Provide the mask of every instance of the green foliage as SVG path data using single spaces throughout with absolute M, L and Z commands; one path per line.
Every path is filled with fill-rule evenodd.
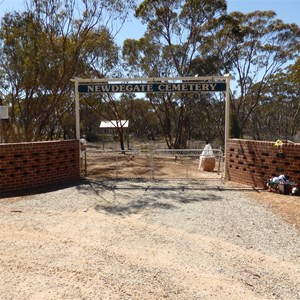
M 300 131 L 300 101 L 299 78 L 296 73 L 299 72 L 299 58 L 294 64 L 289 66 L 286 70 L 280 71 L 273 75 L 269 79 L 269 83 L 264 90 L 261 99 L 259 106 L 257 108 L 255 116 L 251 116 L 251 120 L 246 128 L 248 132 L 252 134 L 254 138 L 272 140 L 276 139 L 293 140 Z
M 147 30 L 143 38 L 139 40 L 126 40 L 123 46 L 123 57 L 128 66 L 128 73 L 151 77 L 184 76 L 189 75 L 193 72 L 200 71 L 195 62 L 202 62 L 198 55 L 198 50 L 201 45 L 203 28 L 208 21 L 214 17 L 218 17 L 226 13 L 226 2 L 221 0 L 209 1 L 191 0 L 187 1 L 179 0 L 175 1 L 165 0 L 159 0 L 151 1 L 145 0 L 136 8 L 136 15 L 143 23 L 147 24 Z M 185 148 L 188 140 L 191 136 L 191 124 L 193 109 L 195 105 L 192 95 L 176 94 L 173 95 L 147 95 L 158 119 L 159 123 L 167 144 L 171 148 Z
M 10 127 L 7 133 L 7 139 L 11 138 L 15 141 L 27 141 L 60 138 L 74 138 L 74 128 L 69 125 L 71 118 L 75 125 L 73 106 L 73 95 L 74 84 L 69 80 L 76 76 L 101 77 L 113 71 L 118 61 L 118 48 L 114 42 L 112 28 L 113 20 L 118 17 L 122 19 L 126 17 L 128 5 L 132 5 L 132 0 L 125 4 L 121 1 L 106 1 L 86 0 L 82 2 L 83 14 L 79 13 L 76 6 L 79 5 L 79 1 L 71 0 L 62 0 L 48 1 L 36 0 L 31 3 L 29 10 L 22 13 L 17 12 L 5 15 L 2 19 L 0 37 L 1 46 L 0 81 L 2 96 L 11 107 L 10 112 Z M 112 26 L 109 29 L 106 25 Z
M 231 136 L 236 137 L 247 135 L 259 139 L 278 138 L 291 139 L 300 131 L 299 72 L 300 29 L 296 24 L 285 24 L 271 11 L 255 11 L 245 14 L 238 12 L 226 13 L 226 0 L 144 0 L 136 7 L 135 14 L 148 27 L 142 39 L 126 39 L 122 49 L 123 64 L 121 72 L 119 50 L 115 42 L 116 22 L 121 25 L 127 16 L 129 8 L 133 7 L 135 1 L 107 0 L 35 0 L 30 2 L 29 10 L 7 14 L 2 18 L 0 36 L 0 85 L 1 105 L 10 105 L 10 122 L 5 125 L 5 141 L 27 141 L 60 138 L 73 138 L 75 131 L 73 92 L 74 87 L 70 79 L 76 77 L 94 78 L 124 75 L 125 70 L 128 77 L 147 77 L 206 76 L 229 74 L 233 75 L 231 97 Z M 210 140 L 224 138 L 224 94 L 201 94 L 197 95 L 172 93 L 161 95 L 146 94 L 147 102 L 141 99 L 134 102 L 133 98 L 125 94 L 118 99 L 105 95 L 84 98 L 81 103 L 82 133 L 92 138 L 97 137 L 100 119 L 130 119 L 134 126 L 133 133 L 138 136 L 153 138 L 157 135 L 163 134 L 169 148 L 184 148 L 191 138 Z M 119 131 L 121 141 L 124 133 Z
M 280 20 L 275 19 L 276 15 L 273 11 L 256 11 L 246 14 L 239 12 L 226 13 L 226 1 L 186 0 L 169 1 L 165 0 L 144 1 L 137 7 L 136 14 L 148 27 L 143 38 L 138 41 L 134 40 L 125 41 L 123 49 L 123 57 L 128 64 L 130 72 L 147 76 L 183 76 L 195 74 L 202 76 L 213 75 L 232 74 L 236 86 L 231 96 L 231 108 L 234 112 L 231 117 L 231 134 L 235 137 L 241 137 L 244 133 L 251 134 L 251 124 L 260 108 L 261 101 L 272 75 L 283 68 L 285 64 L 299 56 L 299 28 L 294 24 L 285 24 Z M 150 97 L 150 101 L 155 109 L 167 142 L 170 147 L 184 147 L 186 138 L 196 131 L 190 129 L 199 126 L 199 122 L 194 123 L 193 111 L 197 110 L 197 105 L 195 100 L 190 101 L 187 95 L 160 96 Z M 214 110 L 208 109 L 212 104 L 218 108 L 221 98 L 215 96 L 201 95 L 204 106 L 198 114 L 206 122 L 200 122 L 199 136 L 203 136 L 203 132 L 211 132 L 223 134 L 222 125 L 214 120 Z M 172 103 L 177 103 L 176 108 Z
M 249 129 L 259 109 L 265 90 L 269 84 L 273 74 L 283 69 L 284 66 L 292 61 L 299 56 L 299 46 L 300 32 L 298 27 L 294 24 L 285 24 L 280 20 L 275 19 L 275 13 L 271 11 L 255 11 L 248 14 L 244 14 L 240 12 L 233 12 L 230 14 L 208 22 L 206 29 L 208 33 L 214 35 L 213 39 L 208 35 L 204 38 L 203 43 L 200 49 L 203 63 L 211 57 L 216 57 L 215 61 L 219 63 L 219 74 L 230 73 L 235 81 L 231 81 L 237 85 L 233 88 L 232 99 L 232 108 L 237 116 L 238 127 L 241 132 L 253 135 Z

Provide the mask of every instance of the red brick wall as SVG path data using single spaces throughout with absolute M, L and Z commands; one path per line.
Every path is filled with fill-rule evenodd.
M 279 148 L 274 146 L 275 142 L 271 142 L 247 140 L 231 139 L 227 142 L 226 162 L 227 172 L 226 179 L 237 182 L 260 187 L 265 187 L 265 184 L 268 178 L 284 174 L 291 180 L 296 181 L 300 184 L 300 144 L 284 143 L 282 147 L 282 155 L 278 154 Z
M 27 143 L 7 144 L 0 144 L 0 197 L 2 192 L 8 192 L 32 188 L 41 187 L 54 184 L 71 182 L 80 179 L 80 174 L 79 141 L 72 140 L 60 141 L 38 142 Z

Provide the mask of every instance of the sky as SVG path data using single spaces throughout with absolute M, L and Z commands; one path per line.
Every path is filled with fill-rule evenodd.
M 229 13 L 233 11 L 239 11 L 243 13 L 247 13 L 252 12 L 256 10 L 273 10 L 277 14 L 277 18 L 282 19 L 286 23 L 295 23 L 300 27 L 300 0 L 227 0 L 227 9 Z M 132 38 L 136 39 L 142 36 L 145 30 L 144 26 L 136 21 L 128 21 L 123 28 L 120 33 L 119 39 L 122 40 L 123 37 L 128 38 Z
M 248 13 L 252 11 L 259 10 L 273 10 L 277 14 L 277 18 L 282 19 L 286 23 L 296 23 L 300 27 L 300 0 L 231 0 L 227 1 L 228 5 L 228 12 L 235 11 L 240 11 L 244 13 Z
M 239 11 L 244 13 L 248 13 L 257 10 L 273 10 L 277 14 L 277 18 L 282 19 L 286 23 L 295 23 L 300 27 L 300 0 L 227 0 L 228 6 L 228 12 Z M 133 20 L 126 22 L 120 33 L 118 34 L 117 39 L 119 45 L 121 45 L 123 40 L 127 38 L 138 38 L 142 36 L 146 28 L 138 21 L 131 21 Z M 0 0 L 0 17 L 5 13 L 14 11 L 15 10 L 23 10 L 26 0 Z

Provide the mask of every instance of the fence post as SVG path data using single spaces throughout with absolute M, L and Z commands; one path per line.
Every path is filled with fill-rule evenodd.
M 119 174 L 118 170 L 119 172 L 118 167 L 119 167 L 118 162 L 118 153 L 116 153 L 116 177 L 118 180 L 118 172 Z
M 150 153 L 150 169 L 151 179 L 154 180 L 154 150 L 152 147 L 149 149 Z

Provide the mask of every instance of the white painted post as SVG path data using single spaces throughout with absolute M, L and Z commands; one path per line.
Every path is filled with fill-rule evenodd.
M 0 145 L 4 139 L 2 136 L 3 135 L 4 137 L 3 121 L 1 120 L 8 119 L 9 119 L 8 110 L 8 106 L 4 106 L 0 105 Z
M 79 96 L 78 87 L 79 83 L 78 79 L 75 79 L 75 108 L 76 126 L 76 139 L 79 140 L 80 140 L 80 113 Z
M 224 167 L 224 178 L 225 178 L 227 170 L 226 162 L 227 152 L 227 142 L 229 138 L 230 130 L 230 78 L 231 78 L 230 74 L 227 74 L 223 76 L 226 78 L 226 88 L 225 107 L 225 143 L 224 148 L 225 146 L 224 152 L 225 156 Z

